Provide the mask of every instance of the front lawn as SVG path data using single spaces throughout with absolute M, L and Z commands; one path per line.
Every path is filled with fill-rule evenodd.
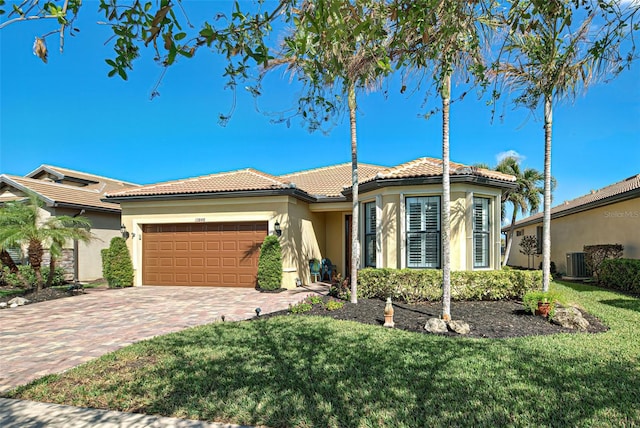
M 49 376 L 7 394 L 11 397 L 75 405 L 271 427 L 312 427 L 535 426 L 634 426 L 640 423 L 640 299 L 594 287 L 568 284 L 555 287 L 570 301 L 576 302 L 612 328 L 605 334 L 565 334 L 507 339 L 466 339 L 419 334 L 321 317 L 278 317 L 248 322 L 211 324 L 141 342 L 60 375 Z

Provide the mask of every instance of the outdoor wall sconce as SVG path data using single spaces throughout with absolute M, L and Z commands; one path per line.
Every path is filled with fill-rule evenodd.
M 279 222 L 277 220 L 274 225 L 274 229 L 276 236 L 280 237 L 282 233 L 282 230 Z
M 121 228 L 120 231 L 122 236 L 125 240 L 129 238 L 129 232 L 126 230 L 126 226 L 123 224 L 121 224 Z

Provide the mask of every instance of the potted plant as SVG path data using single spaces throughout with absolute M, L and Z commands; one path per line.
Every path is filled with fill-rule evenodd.
M 557 292 L 551 291 L 531 291 L 526 293 L 523 299 L 523 304 L 527 310 L 536 315 L 540 315 L 546 317 L 553 317 L 557 304 L 560 303 L 561 297 Z

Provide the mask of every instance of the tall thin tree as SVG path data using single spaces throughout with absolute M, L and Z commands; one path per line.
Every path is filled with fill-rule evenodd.
M 585 92 L 590 85 L 606 76 L 612 76 L 623 70 L 625 64 L 633 59 L 634 44 L 622 44 L 638 25 L 628 25 L 638 13 L 638 5 L 624 6 L 620 2 L 609 1 L 537 0 L 514 0 L 509 8 L 507 25 L 508 31 L 503 51 L 510 55 L 498 63 L 497 69 L 505 77 L 507 84 L 522 94 L 514 101 L 534 110 L 542 103 L 544 113 L 544 156 L 543 249 L 543 290 L 548 291 L 550 283 L 551 219 L 551 191 L 552 187 L 551 158 L 553 119 L 553 107 L 555 102 L 566 98 L 573 99 L 581 92 Z M 630 48 L 630 55 L 620 55 L 623 48 Z

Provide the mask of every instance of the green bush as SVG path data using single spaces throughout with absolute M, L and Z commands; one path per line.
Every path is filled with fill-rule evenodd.
M 297 314 L 306 312 L 311 311 L 311 310 L 313 306 L 311 303 L 308 303 L 303 301 L 299 303 L 294 305 L 290 305 L 289 311 L 294 314 Z
M 111 240 L 109 249 L 101 250 L 102 257 L 103 275 L 107 282 L 110 288 L 128 287 L 133 286 L 133 276 L 134 278 L 133 268 L 129 251 L 126 245 L 126 240 L 121 237 L 115 237 Z
M 345 302 L 336 300 L 329 300 L 325 305 L 325 309 L 328 311 L 334 311 L 340 309 L 344 306 Z
M 393 269 L 385 268 L 381 269 L 368 268 L 358 271 L 359 283 L 359 295 L 364 298 L 385 298 L 390 297 L 394 300 L 412 303 L 427 301 L 439 301 L 442 296 L 442 270 L 434 270 Z M 451 273 L 451 295 L 453 300 L 498 300 L 514 298 L 522 298 L 527 291 L 541 288 L 542 276 L 541 271 L 504 270 L 495 271 L 456 271 Z
M 5 267 L 4 266 L 2 276 L 2 285 L 13 287 L 24 287 L 24 285 L 18 277 L 19 275 L 10 273 L 9 268 Z M 27 281 L 30 287 L 34 287 L 36 284 L 36 276 L 33 268 L 29 265 L 19 265 L 18 269 L 23 278 Z M 63 267 L 56 267 L 52 284 L 52 286 L 58 286 L 65 283 L 64 279 L 65 273 Z M 47 279 L 49 272 L 49 266 L 46 266 L 41 267 L 41 272 L 43 279 Z
M 536 290 L 534 291 L 530 291 L 525 294 L 523 298 L 523 305 L 527 310 L 533 314 L 535 314 L 538 307 L 538 302 L 547 303 L 550 305 L 549 316 L 552 319 L 555 314 L 555 310 L 558 303 L 564 303 L 561 295 L 554 291 L 549 291 L 545 292 L 540 290 Z
M 640 293 L 640 260 L 634 259 L 620 259 L 609 259 L 603 260 L 600 266 L 599 283 L 604 287 L 635 293 Z
M 282 276 L 282 260 L 280 243 L 277 237 L 273 235 L 268 235 L 264 240 L 261 249 L 258 265 L 258 273 L 257 275 L 258 287 L 267 290 L 275 290 L 281 288 Z

